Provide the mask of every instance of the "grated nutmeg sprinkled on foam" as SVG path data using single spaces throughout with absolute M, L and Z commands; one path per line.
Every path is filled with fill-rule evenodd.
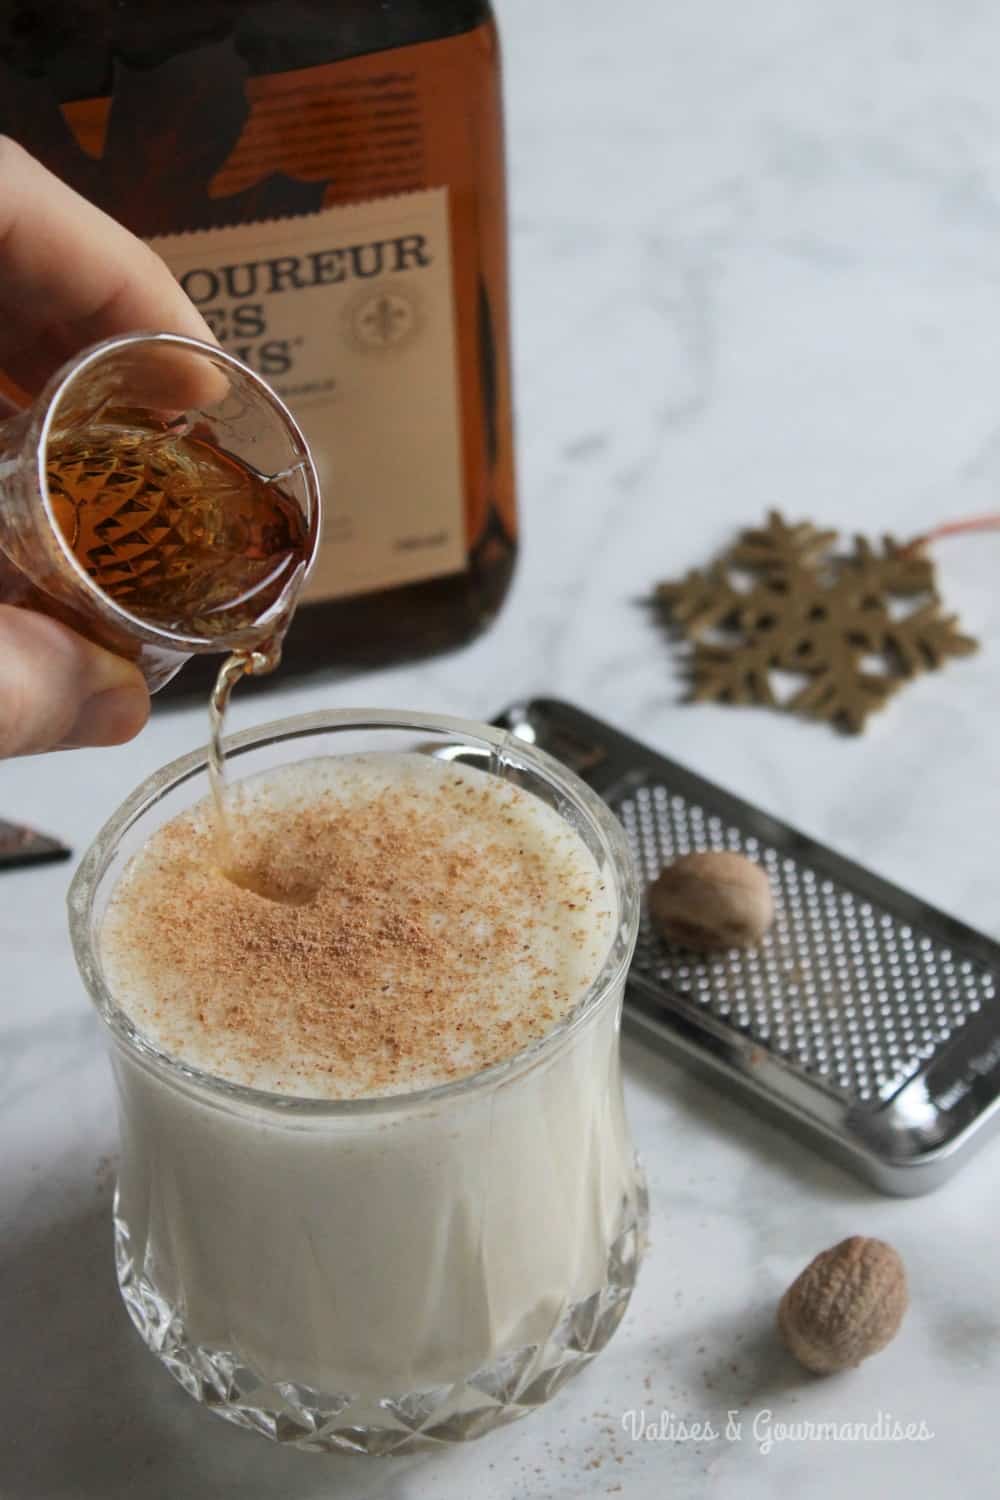
M 235 884 L 216 868 L 214 823 L 206 802 L 160 828 L 129 865 L 109 905 L 102 934 L 102 958 L 111 992 L 143 1032 L 165 1050 L 226 1079 L 295 1095 L 340 1098 L 397 1093 L 447 1082 L 508 1058 L 545 1033 L 577 1003 L 607 956 L 617 915 L 613 896 L 579 834 L 534 795 L 480 771 L 414 753 L 338 757 L 290 766 L 238 784 L 230 817 L 242 884 Z

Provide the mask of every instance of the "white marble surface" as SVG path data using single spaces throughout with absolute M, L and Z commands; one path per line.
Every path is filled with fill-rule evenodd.
M 513 697 L 549 691 L 574 699 L 996 936 L 997 779 L 1000 537 L 939 546 L 945 590 L 986 650 L 909 690 L 860 741 L 762 712 L 679 706 L 676 666 L 638 602 L 655 579 L 690 567 L 773 503 L 842 526 L 911 534 L 941 519 L 996 507 L 1000 493 L 1000 19 L 982 0 L 797 0 L 797 4 L 576 0 L 572 6 L 500 0 L 507 45 L 521 466 L 527 548 L 510 605 L 494 631 L 468 651 L 419 667 L 268 693 L 234 708 L 235 727 L 300 709 L 365 704 L 418 706 L 485 716 Z M 116 1123 L 98 1027 L 74 975 L 62 918 L 66 866 L 0 876 L 0 1494 L 7 1500 L 173 1500 L 231 1494 L 243 1500 L 450 1500 L 668 1494 L 732 1500 L 995 1493 L 1000 1304 L 995 1144 L 934 1197 L 886 1200 L 630 1041 L 627 1051 L 630 1116 L 652 1180 L 653 1244 L 628 1321 L 606 1353 L 546 1411 L 467 1450 L 416 1460 L 344 1462 L 279 1451 L 199 1411 L 143 1351 L 116 1301 L 107 1228 Z M 775 1299 L 811 1254 L 850 1232 L 884 1235 L 899 1247 L 910 1270 L 914 1306 L 895 1345 L 860 1370 L 825 1382 L 798 1378 L 770 1334 Z M 61 833 L 79 852 L 122 795 L 157 765 L 201 740 L 201 712 L 170 710 L 131 747 L 0 767 L 0 810 Z M 774 1420 L 873 1421 L 880 1409 L 933 1430 L 925 1444 L 779 1443 L 764 1454 L 752 1430 Z M 740 1409 L 742 1440 L 632 1442 L 621 1415 L 639 1409 L 724 1426 L 728 1409 Z

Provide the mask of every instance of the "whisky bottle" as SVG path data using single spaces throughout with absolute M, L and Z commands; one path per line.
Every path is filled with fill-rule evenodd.
M 285 647 L 284 668 L 358 667 L 444 650 L 471 637 L 493 619 L 508 589 L 516 547 L 508 320 L 504 167 L 497 32 L 486 0 L 33 0 L 16 0 L 0 17 L 0 125 L 59 176 L 154 245 L 226 348 L 266 378 L 293 410 L 313 450 L 323 487 L 326 519 L 317 561 Z M 179 682 L 203 691 L 211 664 L 193 662 Z

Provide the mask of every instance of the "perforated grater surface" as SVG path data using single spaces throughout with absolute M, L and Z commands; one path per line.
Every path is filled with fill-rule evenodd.
M 777 908 L 773 929 L 756 950 L 706 957 L 670 946 L 654 932 L 644 911 L 626 1002 L 626 1015 L 644 1034 L 706 1071 L 887 1192 L 906 1195 L 926 1192 L 949 1177 L 1000 1120 L 1000 946 L 599 721 L 555 700 L 537 700 L 508 709 L 497 722 L 568 764 L 601 794 L 623 822 L 643 881 L 649 883 L 673 857 L 696 850 L 723 849 L 743 853 L 762 864 L 770 878 Z

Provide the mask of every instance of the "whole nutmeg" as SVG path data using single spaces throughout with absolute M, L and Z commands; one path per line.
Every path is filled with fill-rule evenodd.
M 774 915 L 773 896 L 766 872 L 748 858 L 732 852 L 702 852 L 684 855 L 665 868 L 649 888 L 648 899 L 650 917 L 661 934 L 673 943 L 698 951 L 756 946 L 770 928 Z
M 897 1333 L 908 1304 L 905 1270 L 898 1253 L 880 1239 L 852 1236 L 816 1256 L 786 1291 L 778 1307 L 778 1328 L 784 1344 L 803 1366 L 817 1374 L 831 1373 L 854 1366 L 886 1346 Z

